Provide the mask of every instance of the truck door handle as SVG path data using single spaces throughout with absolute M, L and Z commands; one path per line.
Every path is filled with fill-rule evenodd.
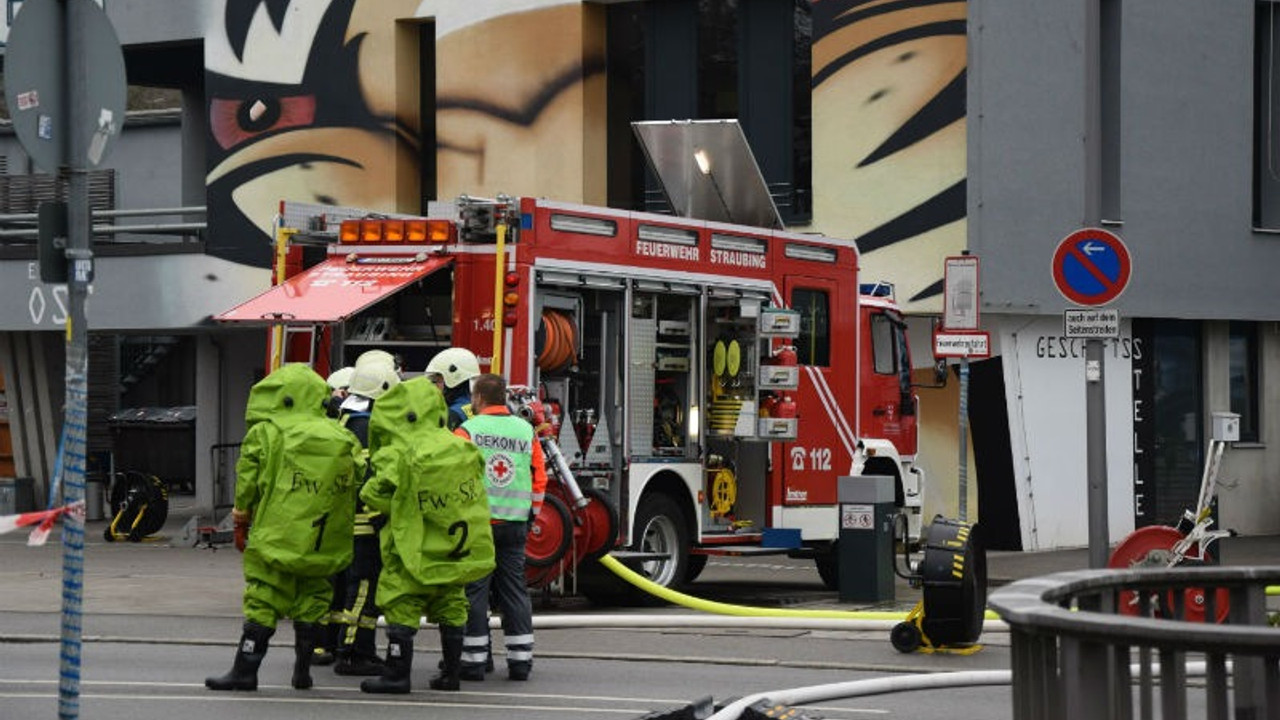
M 885 416 L 887 413 L 887 409 L 884 407 L 877 407 L 872 410 L 873 416 Z

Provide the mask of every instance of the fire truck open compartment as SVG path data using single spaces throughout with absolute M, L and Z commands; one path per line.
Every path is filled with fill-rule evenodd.
M 453 282 L 451 269 L 445 268 L 417 280 L 357 315 L 342 325 L 338 366 L 351 366 L 362 352 L 372 349 L 381 349 L 399 355 L 407 372 L 420 374 L 435 353 L 451 346 L 453 334 Z
M 534 339 L 534 353 L 537 359 L 537 384 L 544 389 L 547 399 L 560 408 L 562 423 L 558 440 L 580 483 L 617 498 L 616 477 L 620 463 L 616 439 L 621 427 L 620 418 L 610 418 L 608 409 L 619 407 L 620 401 L 617 390 L 620 363 L 621 333 L 619 325 L 624 303 L 622 282 L 597 279 L 592 287 L 579 283 L 577 278 L 565 278 L 552 273 L 540 273 L 538 277 L 537 314 L 540 320 Z

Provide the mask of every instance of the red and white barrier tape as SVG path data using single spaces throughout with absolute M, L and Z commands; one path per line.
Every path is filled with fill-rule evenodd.
M 14 515 L 0 515 L 0 535 L 28 526 L 36 525 L 29 536 L 27 544 L 31 546 L 39 546 L 45 544 L 52 527 L 59 517 L 66 515 L 74 515 L 83 521 L 84 511 L 84 501 L 79 501 L 58 508 L 42 511 L 22 513 Z

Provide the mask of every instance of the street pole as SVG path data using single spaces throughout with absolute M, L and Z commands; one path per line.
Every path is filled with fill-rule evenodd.
M 958 518 L 961 522 L 967 522 L 967 461 L 968 427 L 967 410 L 969 389 L 969 358 L 965 356 L 960 359 L 959 372 L 959 414 L 958 421 L 959 433 L 958 477 L 959 493 Z
M 88 338 L 85 308 L 88 286 L 92 278 L 91 225 L 88 197 L 87 143 L 81 129 L 90 122 L 88 103 L 88 73 L 83 50 L 86 24 L 84 6 L 91 0 L 59 0 L 63 3 L 66 61 L 65 98 L 68 111 L 66 126 L 61 129 L 68 141 L 64 168 L 68 186 L 68 312 L 65 338 L 66 344 L 63 480 L 64 502 L 69 505 L 80 503 L 80 509 L 65 515 L 62 532 L 63 568 L 59 702 L 59 719 L 74 720 L 79 717 L 80 656 L 82 636 L 82 596 L 83 592 L 85 471 L 88 389 Z
M 1106 427 L 1103 367 L 1103 342 L 1096 338 L 1085 339 L 1087 450 L 1088 526 L 1090 569 L 1106 568 L 1109 554 L 1109 543 L 1106 452 Z M 1084 0 L 1084 139 L 1084 226 L 1096 227 L 1101 224 L 1102 180 L 1101 43 L 1101 0 Z
M 1085 339 L 1087 451 L 1089 549 L 1090 567 L 1094 569 L 1106 568 L 1109 557 L 1106 447 L 1105 386 L 1103 368 L 1103 342 L 1098 339 Z

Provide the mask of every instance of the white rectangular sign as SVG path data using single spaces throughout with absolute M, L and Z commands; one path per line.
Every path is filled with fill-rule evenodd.
M 934 356 L 940 358 L 954 357 L 959 358 L 985 358 L 990 356 L 990 347 L 989 334 L 985 332 L 939 332 L 934 335 Z
M 944 303 L 943 330 L 950 331 L 977 330 L 979 326 L 979 261 L 976 255 L 946 257 L 944 279 Z
M 871 530 L 874 525 L 874 506 L 863 504 L 849 504 L 841 506 L 841 528 L 853 530 Z
M 1068 338 L 1118 338 L 1120 334 L 1120 319 L 1118 310 L 1109 308 L 1092 308 L 1090 309 L 1074 309 L 1066 310 L 1064 314 L 1064 335 Z

